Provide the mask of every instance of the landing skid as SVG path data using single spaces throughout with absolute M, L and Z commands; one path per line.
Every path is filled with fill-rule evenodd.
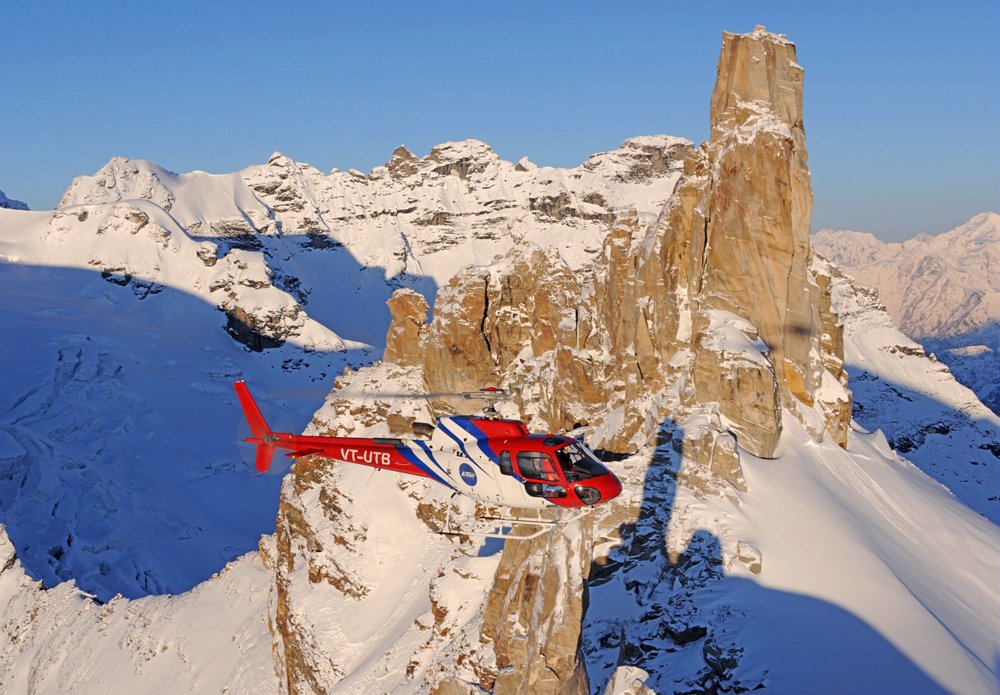
M 440 531 L 441 535 L 456 536 L 465 536 L 479 538 L 493 538 L 503 540 L 529 540 L 542 536 L 557 527 L 564 526 L 580 519 L 589 514 L 592 509 L 591 507 L 577 509 L 569 516 L 551 520 L 500 516 L 479 516 L 476 520 L 489 522 L 497 528 L 491 532 L 464 530 L 454 530 L 450 528 Z M 537 531 L 526 533 L 514 533 L 514 525 L 519 525 L 539 527 Z

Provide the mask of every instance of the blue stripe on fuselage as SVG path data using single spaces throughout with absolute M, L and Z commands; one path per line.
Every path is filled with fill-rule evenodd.
M 431 469 L 412 451 L 404 445 L 396 450 L 414 466 L 430 475 L 435 480 L 453 489 L 455 488 L 449 481 L 443 478 Z M 428 447 L 421 441 L 414 440 L 413 442 L 425 450 L 432 462 L 437 463 L 432 456 Z
M 442 475 L 453 482 L 454 478 L 448 470 L 438 462 L 428 444 L 422 441 L 414 440 L 414 443 L 418 445 L 422 449 L 433 465 L 437 467 L 441 471 Z
M 455 441 L 466 458 L 484 473 L 486 473 L 485 469 L 482 468 L 468 452 L 463 441 L 458 437 L 447 429 L 442 421 L 438 421 L 439 428 L 448 436 Z
M 491 460 L 495 463 L 499 463 L 498 455 L 491 448 L 488 443 L 488 438 L 484 432 L 467 417 L 457 417 L 450 420 L 474 437 L 481 451 Z

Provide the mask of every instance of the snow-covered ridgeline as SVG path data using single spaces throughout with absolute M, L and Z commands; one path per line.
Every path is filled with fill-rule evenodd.
M 874 288 L 901 331 L 917 340 L 951 367 L 960 381 L 974 390 L 985 405 L 1000 413 L 1000 244 L 1000 214 L 984 211 L 953 230 L 934 236 L 923 234 L 901 243 L 886 243 L 867 233 L 824 230 L 813 236 L 812 242 L 817 252 L 838 265 L 863 285 Z
M 521 238 L 558 248 L 574 268 L 586 263 L 596 252 L 608 224 L 631 208 L 655 218 L 680 175 L 681 157 L 692 148 L 689 141 L 667 136 L 648 136 L 628 140 L 617 150 L 596 154 L 574 169 L 539 167 L 523 159 L 516 164 L 502 160 L 484 143 L 474 140 L 438 144 L 426 157 L 418 158 L 401 145 L 386 164 L 365 175 L 356 170 L 325 173 L 275 152 L 266 163 L 222 176 L 198 172 L 175 174 L 144 160 L 113 159 L 95 175 L 76 178 L 60 202 L 60 208 L 138 199 L 154 202 L 195 237 L 224 239 L 250 234 L 298 236 L 307 246 L 344 245 L 362 266 L 383 268 L 387 279 L 404 272 L 431 277 L 440 285 L 469 263 L 486 263 Z
M 927 356 L 922 347 L 899 331 L 875 294 L 827 264 L 834 277 L 833 304 L 844 323 L 845 359 L 854 400 L 854 418 L 857 424 L 870 430 L 881 429 L 895 449 L 953 492 L 962 502 L 995 523 L 1000 523 L 1000 417 L 983 405 L 972 391 L 957 380 L 947 366 Z
M 384 302 L 399 284 L 413 284 L 433 299 L 436 282 L 418 267 L 426 262 L 442 277 L 511 245 L 523 234 L 572 248 L 581 264 L 587 260 L 586 239 L 597 238 L 619 206 L 634 199 L 648 215 L 670 194 L 689 142 L 661 136 L 634 139 L 612 152 L 595 155 L 577 169 L 559 170 L 502 162 L 480 142 L 442 144 L 422 161 L 398 151 L 388 166 L 367 178 L 356 173 L 325 175 L 281 157 L 232 175 L 174 175 L 151 163 L 114 159 L 97 176 L 77 178 L 57 212 L 0 211 L 0 281 L 6 340 L 0 343 L 4 364 L 19 365 L 0 384 L 0 498 L 7 529 L 30 571 L 51 586 L 70 577 L 102 599 L 185 590 L 255 544 L 259 534 L 273 529 L 278 479 L 247 479 L 238 441 L 245 433 L 229 381 L 246 377 L 272 418 L 287 409 L 296 428 L 302 427 L 344 365 L 371 362 L 384 342 L 389 317 Z M 405 268 L 381 253 L 398 246 L 409 260 Z M 517 221 L 515 233 L 484 210 Z

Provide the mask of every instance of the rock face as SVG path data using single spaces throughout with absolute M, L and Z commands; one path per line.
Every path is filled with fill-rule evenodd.
M 481 637 L 494 643 L 496 678 L 488 687 L 498 695 L 530 692 L 586 695 L 590 691 L 586 668 L 580 656 L 580 628 L 583 618 L 586 584 L 590 563 L 590 544 L 585 537 L 551 533 L 534 540 L 506 544 L 484 611 Z
M 802 120 L 802 70 L 795 61 L 794 45 L 760 29 L 746 35 L 724 35 L 718 78 L 711 102 L 712 137 L 707 146 L 699 201 L 692 216 L 687 248 L 696 250 L 701 242 L 704 254 L 691 260 L 700 272 L 676 288 L 699 300 L 692 327 L 696 350 L 695 387 L 698 401 L 719 401 L 722 414 L 733 423 L 742 446 L 758 456 L 772 456 L 781 430 L 781 406 L 795 413 L 813 406 L 824 382 L 820 287 L 809 271 L 809 219 L 812 202 Z M 752 358 L 735 364 L 728 348 L 734 343 L 760 340 L 757 351 L 747 346 L 737 351 Z M 838 436 L 846 425 L 827 409 L 828 429 Z M 847 392 L 837 388 L 833 401 L 849 402 Z M 747 321 L 743 326 L 730 319 L 731 315 Z
M 422 362 L 420 348 L 420 333 L 427 319 L 428 305 L 423 296 L 410 289 L 401 289 L 394 292 L 388 302 L 392 318 L 392 322 L 386 337 L 386 348 L 383 357 L 384 361 L 404 366 L 415 366 Z
M 711 101 L 712 139 L 685 159 L 683 175 L 656 223 L 650 226 L 634 213 L 619 218 L 603 241 L 602 252 L 591 267 L 574 271 L 554 255 L 526 244 L 516 247 L 488 268 L 470 268 L 454 278 L 438 297 L 434 320 L 407 353 L 420 350 L 429 391 L 462 390 L 500 381 L 521 395 L 522 414 L 536 427 L 564 431 L 586 423 L 595 426 L 598 447 L 632 452 L 651 438 L 664 414 L 654 405 L 657 395 L 673 389 L 689 407 L 712 402 L 742 448 L 764 458 L 773 456 L 781 433 L 783 409 L 799 418 L 818 440 L 827 432 L 844 446 L 850 410 L 838 323 L 829 306 L 829 285 L 810 271 L 809 216 L 812 202 L 802 122 L 802 71 L 795 61 L 794 44 L 759 29 L 749 35 L 724 35 L 718 80 Z M 601 415 L 611 401 L 611 415 Z

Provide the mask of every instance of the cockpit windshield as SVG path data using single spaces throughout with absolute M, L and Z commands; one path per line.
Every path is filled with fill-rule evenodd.
M 570 443 L 556 451 L 556 457 L 565 474 L 568 481 L 573 482 L 589 479 L 602 475 L 608 472 L 601 462 L 583 445 L 576 443 Z

